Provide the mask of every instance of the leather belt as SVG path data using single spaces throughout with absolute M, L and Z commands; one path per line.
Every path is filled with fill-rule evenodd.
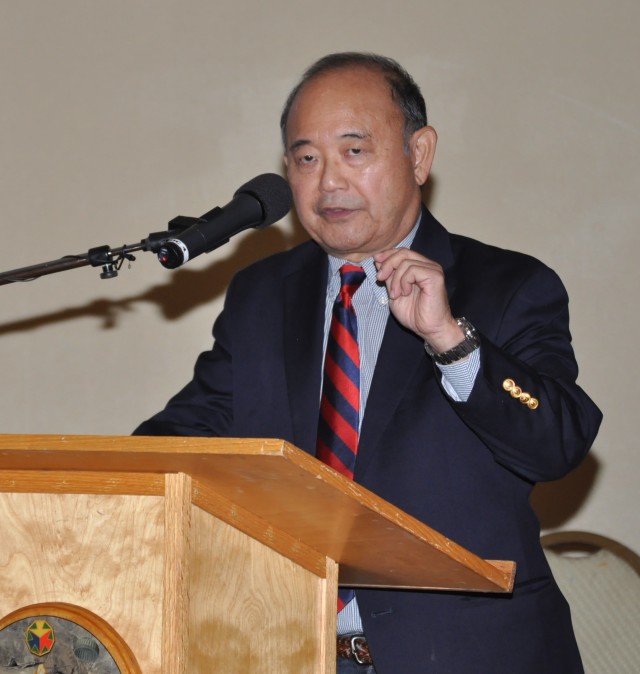
M 337 657 L 355 660 L 357 663 L 365 665 L 372 665 L 373 663 L 369 650 L 368 644 L 364 635 L 351 635 L 347 636 L 337 636 Z

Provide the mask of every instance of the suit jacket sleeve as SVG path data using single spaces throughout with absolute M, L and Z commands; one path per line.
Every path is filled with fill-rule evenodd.
M 195 364 L 192 380 L 171 398 L 164 409 L 139 425 L 134 431 L 133 435 L 160 436 L 181 436 L 222 437 L 228 435 L 233 421 L 233 402 L 232 385 L 233 379 L 230 337 L 227 328 L 226 313 L 223 311 L 214 324 L 213 330 L 214 342 L 213 348 L 200 354 Z
M 508 292 L 489 292 L 489 296 L 477 294 L 484 299 L 463 300 L 461 309 L 470 320 L 478 326 L 482 336 L 481 365 L 469 399 L 464 403 L 451 402 L 459 416 L 479 437 L 493 453 L 496 461 L 531 482 L 559 479 L 580 462 L 593 443 L 601 420 L 601 412 L 576 383 L 578 370 L 571 344 L 567 294 L 560 280 L 553 271 L 531 258 L 523 257 L 517 260 L 517 271 L 506 266 L 504 273 L 509 275 L 496 279 L 501 288 L 509 288 Z M 503 386 L 505 379 L 512 379 L 516 385 L 539 401 L 537 409 L 531 409 L 509 393 Z

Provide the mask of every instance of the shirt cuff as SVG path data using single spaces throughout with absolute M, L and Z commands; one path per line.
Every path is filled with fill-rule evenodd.
M 460 361 L 446 365 L 436 364 L 442 374 L 442 378 L 441 382 L 444 389 L 451 399 L 457 402 L 466 402 L 470 395 L 477 375 L 480 367 L 480 347 L 471 352 L 468 357 Z

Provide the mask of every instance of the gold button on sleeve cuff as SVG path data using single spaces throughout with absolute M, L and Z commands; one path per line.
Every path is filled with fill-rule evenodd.
M 503 388 L 505 391 L 509 391 L 515 386 L 515 382 L 511 379 L 505 379 L 502 384 Z
M 521 387 L 517 385 L 515 381 L 511 378 L 507 378 L 502 381 L 502 386 L 505 391 L 509 393 L 512 398 L 516 399 L 521 403 L 530 409 L 533 410 L 537 409 L 539 405 L 539 400 L 526 391 L 523 391 Z

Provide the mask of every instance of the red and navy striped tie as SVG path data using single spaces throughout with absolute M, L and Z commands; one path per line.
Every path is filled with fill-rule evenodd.
M 357 323 L 355 311 L 352 304 L 352 297 L 365 278 L 365 272 L 361 267 L 346 263 L 340 268 L 341 286 L 339 294 L 334 304 L 330 329 L 326 349 L 317 446 L 317 457 L 347 477 L 353 479 L 358 443 L 360 407 L 360 358 L 357 337 Z M 354 596 L 353 590 L 339 590 L 338 610 L 342 609 Z

